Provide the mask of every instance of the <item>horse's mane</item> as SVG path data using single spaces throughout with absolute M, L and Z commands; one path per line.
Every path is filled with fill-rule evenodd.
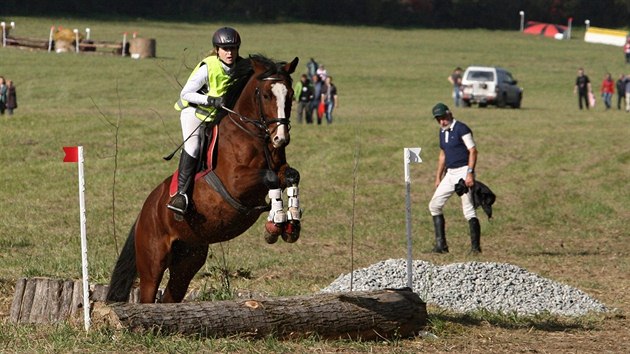
M 234 108 L 236 102 L 248 81 L 254 73 L 254 62 L 261 64 L 265 69 L 262 73 L 258 75 L 257 79 L 263 79 L 270 76 L 278 74 L 286 76 L 289 81 L 289 85 L 292 85 L 292 80 L 289 73 L 285 72 L 283 68 L 286 62 L 277 62 L 260 54 L 252 54 L 248 59 L 240 58 L 236 63 L 230 78 L 228 81 L 226 91 L 224 95 L 225 105 L 229 108 Z

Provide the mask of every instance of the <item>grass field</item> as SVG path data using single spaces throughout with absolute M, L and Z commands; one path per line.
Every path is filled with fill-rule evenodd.
M 313 338 L 292 341 L 169 337 L 119 332 L 99 327 L 87 334 L 72 326 L 14 326 L 6 322 L 16 280 L 20 277 L 80 278 L 81 270 L 76 165 L 62 163 L 62 146 L 83 145 L 85 150 L 87 225 L 91 281 L 105 284 L 122 243 L 147 194 L 176 167 L 176 161 L 165 162 L 160 158 L 174 149 L 180 141 L 179 115 L 171 108 L 190 71 L 209 49 L 211 33 L 224 24 L 31 18 L 16 18 L 15 36 L 47 38 L 50 25 L 92 30 L 92 39 L 118 41 L 126 31 L 157 39 L 157 59 L 137 60 L 105 55 L 59 54 L 0 47 L 0 74 L 16 82 L 19 107 L 13 117 L 0 116 L 2 177 L 0 235 L 0 351 L 6 352 L 372 352 L 406 353 L 411 352 L 625 352 L 630 339 L 627 316 L 630 306 L 630 234 L 628 230 L 630 192 L 625 184 L 630 176 L 630 113 L 604 109 L 600 99 L 594 110 L 579 111 L 572 91 L 578 67 L 584 67 L 597 93 L 604 74 L 630 72 L 619 47 L 584 43 L 579 29 L 573 31 L 574 40 L 562 41 L 520 34 L 516 31 L 394 29 L 293 24 L 234 24 L 243 37 L 242 54 L 261 53 L 282 61 L 300 57 L 299 74 L 311 56 L 326 66 L 339 89 L 340 102 L 333 125 L 310 126 L 293 123 L 291 144 L 287 149 L 288 161 L 301 172 L 301 201 L 304 211 L 302 235 L 298 243 L 267 245 L 262 238 L 262 218 L 251 230 L 230 242 L 211 246 L 211 255 L 192 286 L 224 294 L 218 268 L 252 275 L 231 278 L 228 294 L 244 290 L 276 296 L 315 293 L 341 274 L 390 258 L 404 258 L 406 253 L 402 148 L 420 145 L 424 164 L 412 166 L 413 257 L 439 264 L 470 261 L 506 262 L 580 289 L 616 310 L 609 314 L 570 318 L 548 316 L 520 317 L 509 314 L 474 313 L 463 315 L 430 306 L 429 331 L 439 336 L 437 340 L 417 338 L 374 342 L 324 341 Z M 437 101 L 452 104 L 447 77 L 455 66 L 498 65 L 508 68 L 524 88 L 523 109 L 453 108 L 455 116 L 472 127 L 479 150 L 478 179 L 489 185 L 498 196 L 492 223 L 481 217 L 483 255 L 470 257 L 468 229 L 457 200 L 450 200 L 446 212 L 447 232 L 451 253 L 442 256 L 430 253 L 433 231 L 427 204 L 433 190 L 438 128 L 429 113 Z

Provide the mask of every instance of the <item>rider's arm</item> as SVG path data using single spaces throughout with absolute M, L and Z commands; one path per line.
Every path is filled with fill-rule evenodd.
M 181 98 L 191 103 L 200 104 L 206 104 L 208 99 L 207 95 L 198 93 L 198 91 L 205 86 L 207 91 L 208 82 L 207 73 L 208 70 L 204 67 L 201 67 L 193 74 L 190 77 L 183 88 L 180 94 Z

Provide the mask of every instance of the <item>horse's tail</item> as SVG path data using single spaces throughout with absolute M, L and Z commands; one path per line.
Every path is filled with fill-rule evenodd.
M 114 268 L 111 278 L 108 291 L 106 298 L 106 302 L 127 302 L 129 299 L 131 288 L 136 277 L 137 273 L 135 247 L 135 231 L 136 221 L 132 227 Z

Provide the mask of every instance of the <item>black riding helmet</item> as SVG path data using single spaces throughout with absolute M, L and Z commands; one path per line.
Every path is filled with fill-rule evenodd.
M 222 27 L 215 32 L 213 36 L 212 41 L 214 47 L 240 47 L 241 39 L 239 33 L 234 29 L 230 27 Z

